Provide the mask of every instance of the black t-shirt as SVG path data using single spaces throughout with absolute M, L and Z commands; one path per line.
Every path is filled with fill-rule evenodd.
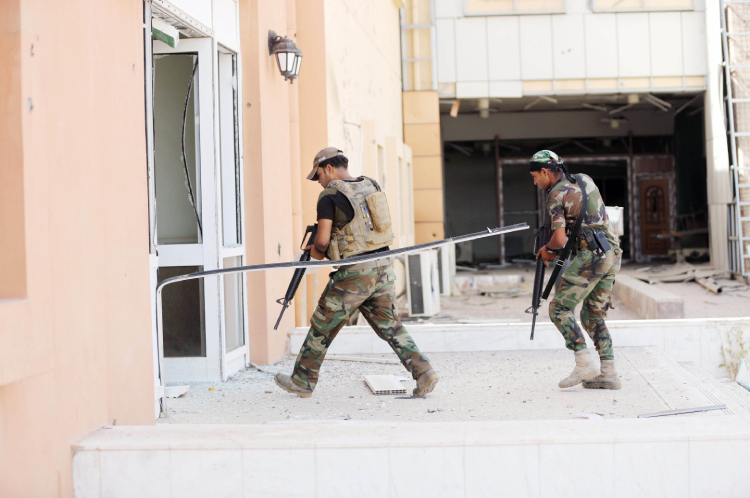
M 334 188 L 330 188 L 324 190 L 319 199 L 317 206 L 317 219 L 327 219 L 337 221 L 336 208 L 340 211 L 339 219 L 342 213 L 346 219 L 345 225 L 350 223 L 354 217 L 354 209 L 347 197 L 342 193 Z M 360 182 L 364 179 L 360 177 L 356 180 L 348 181 L 351 182 Z

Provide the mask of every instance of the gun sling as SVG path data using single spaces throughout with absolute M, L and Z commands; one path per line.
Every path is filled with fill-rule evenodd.
M 581 189 L 582 195 L 582 205 L 578 216 L 566 242 L 559 255 L 552 273 L 542 295 L 542 299 L 546 300 L 550 293 L 565 262 L 569 257 L 577 242 L 583 219 L 587 213 L 587 209 L 588 197 L 586 192 L 586 188 L 580 176 L 581 175 L 573 175 Z

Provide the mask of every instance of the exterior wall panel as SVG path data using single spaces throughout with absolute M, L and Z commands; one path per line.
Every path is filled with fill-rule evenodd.
M 615 14 L 584 15 L 584 27 L 586 51 L 586 78 L 614 78 L 618 77 L 617 18 Z
M 628 14 L 617 14 L 618 53 L 619 63 L 619 77 L 637 77 L 650 76 L 651 71 L 650 56 L 650 39 L 648 27 L 648 13 L 632 13 Z
M 438 19 L 436 23 L 437 58 L 438 80 L 441 83 L 456 82 L 456 51 L 455 28 L 455 20 L 451 19 Z
M 479 17 L 477 18 L 465 18 L 456 20 L 456 59 L 457 81 L 488 81 L 487 34 L 487 23 L 485 18 Z
M 554 79 L 571 79 L 584 78 L 586 74 L 586 61 L 584 31 L 584 15 L 565 15 L 552 17 L 553 54 L 554 64 Z
M 521 69 L 523 80 L 545 80 L 554 78 L 552 48 L 552 29 L 551 16 L 545 15 L 541 16 L 520 16 Z
M 488 57 L 489 79 L 493 81 L 521 80 L 520 39 L 519 20 L 517 16 L 498 17 L 487 18 L 488 42 Z
M 667 12 L 663 13 L 649 13 L 649 20 L 651 59 L 651 76 L 674 76 L 683 74 L 683 60 L 681 14 L 677 12 Z
M 682 22 L 683 70 L 685 75 L 705 75 L 707 72 L 707 49 L 705 23 L 705 16 L 703 12 L 683 12 L 681 15 Z

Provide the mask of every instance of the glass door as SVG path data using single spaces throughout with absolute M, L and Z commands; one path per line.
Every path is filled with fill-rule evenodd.
M 221 46 L 217 46 L 217 90 L 216 96 L 218 146 L 220 170 L 220 181 L 221 237 L 220 262 L 223 269 L 245 266 L 245 246 L 243 228 L 244 212 L 244 198 L 242 160 L 242 133 L 239 112 L 239 58 L 236 53 Z M 223 347 L 222 368 L 223 379 L 248 365 L 249 360 L 246 295 L 247 295 L 245 274 L 230 274 L 222 277 L 223 283 L 221 288 L 222 318 L 222 339 Z
M 158 260 L 158 282 L 182 274 L 219 268 L 219 238 L 221 229 L 217 222 L 217 199 L 214 116 L 215 112 L 214 91 L 213 40 L 209 38 L 180 39 L 175 49 L 159 41 L 153 41 L 153 125 L 155 237 Z M 169 285 L 163 290 L 163 332 L 166 382 L 177 382 L 215 380 L 221 377 L 223 353 L 220 338 L 220 304 L 221 282 L 217 276 Z

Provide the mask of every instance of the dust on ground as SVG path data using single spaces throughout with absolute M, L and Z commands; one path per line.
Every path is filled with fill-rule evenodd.
M 243 370 L 222 383 L 193 383 L 185 398 L 168 399 L 169 416 L 158 423 L 216 423 L 239 424 L 321 420 L 455 421 L 561 419 L 573 419 L 579 414 L 597 414 L 605 418 L 629 417 L 675 408 L 664 402 L 672 394 L 676 407 L 703 406 L 709 403 L 694 392 L 681 392 L 670 387 L 670 393 L 657 393 L 641 372 L 655 370 L 626 358 L 638 353 L 624 353 L 643 348 L 617 348 L 619 374 L 624 388 L 616 391 L 584 389 L 581 385 L 566 389 L 559 389 L 557 382 L 567 376 L 574 366 L 570 352 L 566 350 L 512 351 L 457 353 L 430 353 L 429 360 L 442 377 L 434 392 L 420 399 L 410 396 L 415 383 L 401 365 L 328 360 L 323 363 L 318 385 L 312 397 L 303 399 L 284 391 L 275 384 L 273 377 L 276 373 L 291 373 L 295 357 L 287 357 L 275 365 Z M 409 377 L 403 384 L 407 391 L 406 395 L 373 395 L 363 381 L 363 374 Z M 677 375 L 669 385 L 682 385 L 685 381 Z M 368 356 L 396 358 L 394 354 Z

